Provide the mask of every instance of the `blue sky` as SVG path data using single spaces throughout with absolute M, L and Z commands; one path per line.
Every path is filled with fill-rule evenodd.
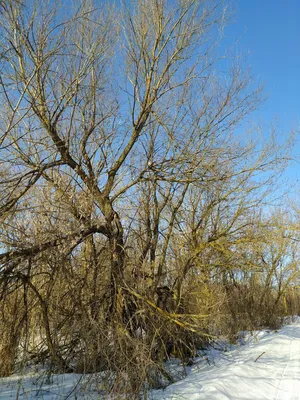
M 278 131 L 283 137 L 287 135 L 291 129 L 298 130 L 300 123 L 300 0 L 232 0 L 231 7 L 234 12 L 230 26 L 225 31 L 225 37 L 229 40 L 237 40 L 237 51 L 244 53 L 249 52 L 248 61 L 254 76 L 264 83 L 264 94 L 268 97 L 254 116 L 261 119 L 270 124 L 276 120 Z M 286 175 L 292 180 L 300 178 L 300 165 L 294 164 L 288 168 Z M 294 152 L 295 156 L 300 155 L 300 135 L 296 141 L 296 146 Z

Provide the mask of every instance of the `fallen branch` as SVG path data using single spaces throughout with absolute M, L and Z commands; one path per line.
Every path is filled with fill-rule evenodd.
M 264 352 L 262 352 L 255 360 L 254 362 L 257 362 L 260 357 L 264 354 L 266 353 Z

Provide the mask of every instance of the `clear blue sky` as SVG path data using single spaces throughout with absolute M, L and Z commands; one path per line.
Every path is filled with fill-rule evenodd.
M 225 37 L 229 40 L 238 40 L 237 50 L 245 53 L 249 51 L 248 61 L 254 76 L 264 83 L 264 93 L 268 99 L 261 106 L 259 112 L 254 115 L 270 124 L 276 118 L 280 134 L 285 137 L 291 129 L 298 130 L 300 123 L 300 0 L 232 0 L 231 7 L 235 13 L 232 17 L 233 22 L 225 31 Z M 293 164 L 287 171 L 288 177 L 293 180 L 300 178 L 300 164 Z M 300 154 L 300 137 L 298 137 L 294 152 L 295 156 Z

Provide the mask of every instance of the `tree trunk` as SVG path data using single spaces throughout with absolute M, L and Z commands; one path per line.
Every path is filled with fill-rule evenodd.
M 110 319 L 113 317 L 120 317 L 122 312 L 122 288 L 124 281 L 125 254 L 124 249 L 124 239 L 123 237 L 124 233 L 121 221 L 118 213 L 114 211 L 111 206 L 111 212 L 107 219 L 108 225 L 109 235 L 110 257 L 110 291 L 109 312 L 106 319 Z

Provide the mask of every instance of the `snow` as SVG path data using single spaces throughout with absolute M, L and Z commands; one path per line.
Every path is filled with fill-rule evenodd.
M 284 327 L 278 332 L 260 332 L 244 345 L 238 347 L 231 351 L 208 356 L 208 360 L 213 357 L 212 363 L 204 362 L 200 359 L 195 364 L 186 378 L 171 385 L 164 390 L 155 391 L 149 398 L 155 400 L 160 399 L 221 400 L 300 400 L 300 321 Z
M 285 326 L 277 332 L 271 331 L 254 332 L 254 335 L 247 334 L 242 338 L 243 345 L 229 346 L 222 342 L 217 343 L 214 347 L 200 355 L 193 366 L 186 368 L 187 377 L 182 379 L 162 390 L 152 390 L 149 394 L 149 400 L 167 399 L 210 400 L 300 400 L 300 320 L 298 319 L 295 323 Z M 0 379 L 0 400 L 23 399 L 42 399 L 46 400 L 65 399 L 94 399 L 107 398 L 92 389 L 92 376 L 83 376 L 78 374 L 54 375 L 47 377 L 46 372 L 33 374 L 19 375 Z M 170 365 L 178 374 L 179 367 L 175 365 L 174 361 Z M 223 350 L 227 347 L 227 351 Z
M 27 400 L 32 399 L 55 400 L 53 399 L 75 398 L 75 393 L 77 393 L 77 398 L 81 398 L 78 395 L 77 390 L 81 381 L 82 376 L 74 374 L 56 375 L 49 377 L 45 375 L 35 374 L 30 374 L 22 376 L 14 375 L 15 376 L 0 379 L 0 400 L 25 399 Z

